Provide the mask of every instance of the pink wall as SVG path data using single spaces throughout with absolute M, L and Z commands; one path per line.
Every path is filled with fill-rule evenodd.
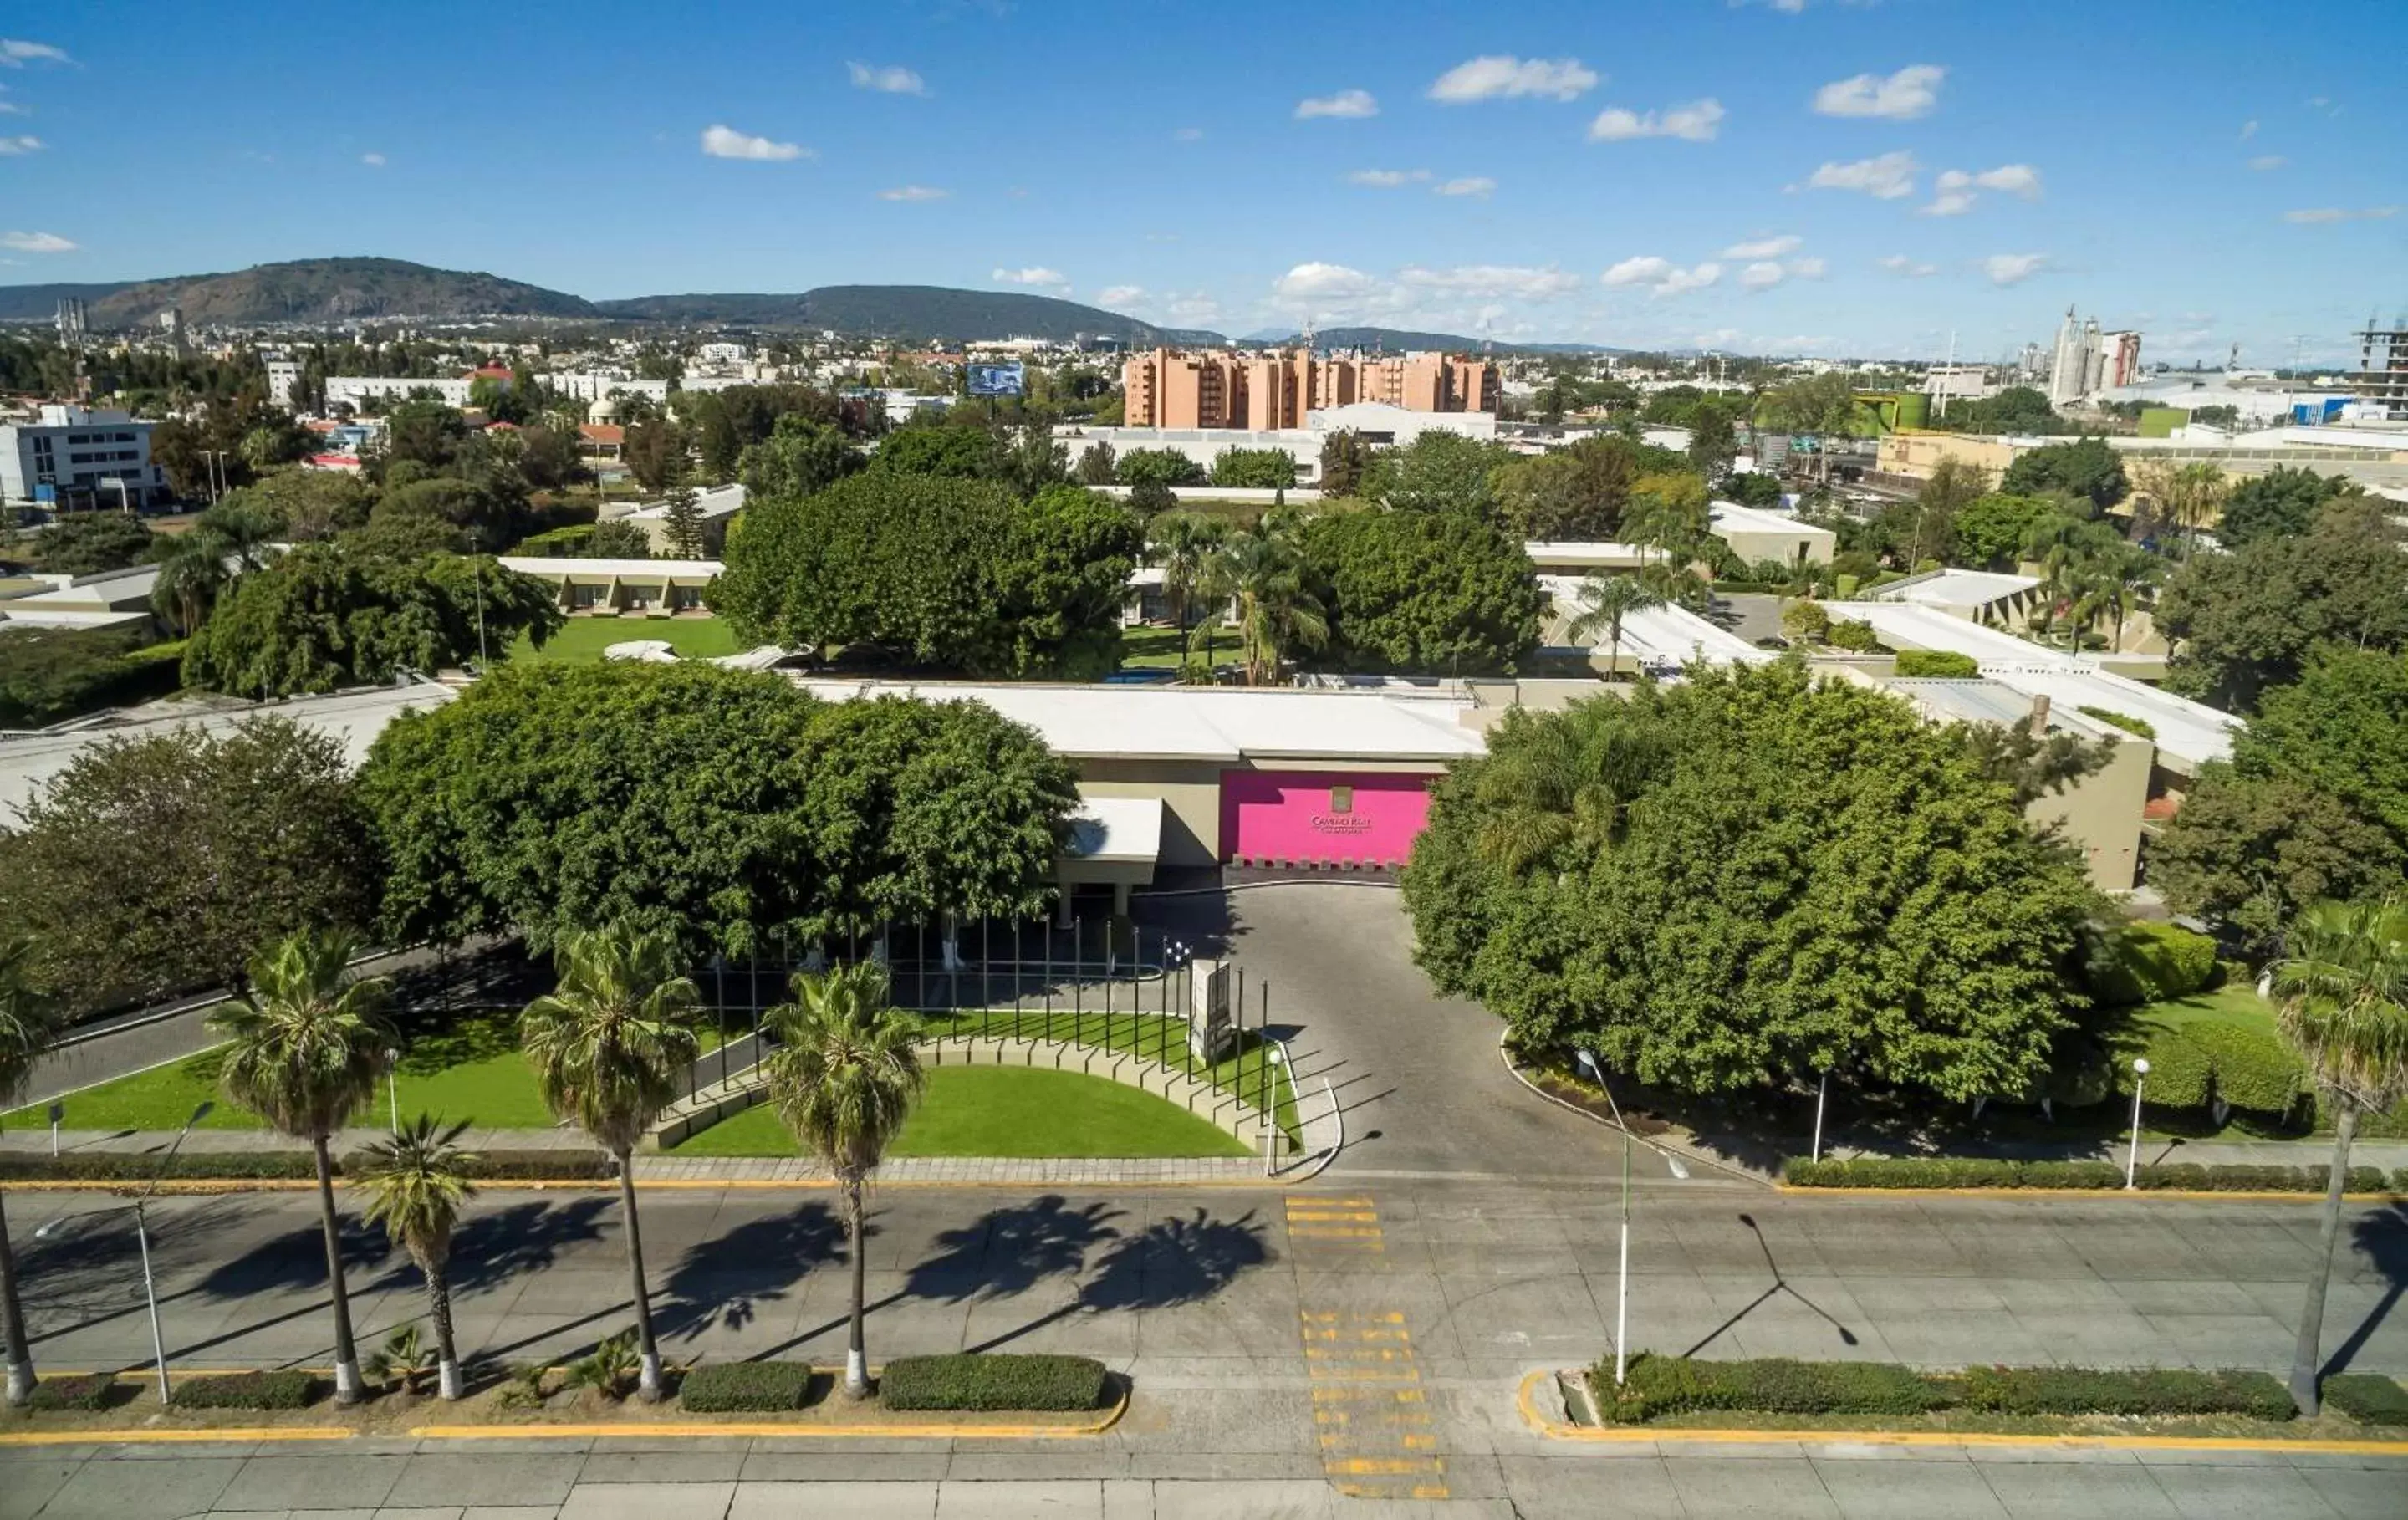
M 1402 863 L 1427 819 L 1429 776 L 1385 773 L 1227 769 L 1221 774 L 1221 832 L 1224 858 Z M 1353 788 L 1351 810 L 1333 809 L 1333 788 Z

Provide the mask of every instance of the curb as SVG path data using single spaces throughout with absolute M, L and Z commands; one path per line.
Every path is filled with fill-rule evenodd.
M 999 1179 L 871 1179 L 879 1188 L 995 1190 L 1136 1188 L 1145 1190 L 1207 1187 L 1232 1190 L 1279 1189 L 1308 1178 L 1285 1173 L 1268 1179 L 1257 1173 L 1231 1178 L 1072 1181 L 1039 1181 Z M 838 1184 L 825 1178 L 649 1179 L 638 1177 L 637 1191 L 731 1191 L 831 1190 Z M 315 1183 L 302 1179 L 185 1179 L 162 1182 L 153 1191 L 154 1196 L 219 1196 L 234 1194 L 313 1191 Z M 524 1192 L 618 1192 L 616 1180 L 483 1180 L 477 1183 L 480 1193 Z M 128 1194 L 150 1186 L 137 1181 L 104 1180 L 9 1182 L 2 1185 L 8 1193 L 64 1193 Z M 337 1179 L 338 1191 L 353 1185 Z
M 1958 1187 L 1936 1188 L 1896 1188 L 1804 1185 L 1775 1183 L 1774 1190 L 1785 1195 L 1802 1197 L 1817 1195 L 2010 1198 L 2020 1196 L 2042 1198 L 2134 1199 L 2155 1197 L 2189 1201 L 2225 1201 L 2323 1202 L 2327 1196 L 2320 1191 L 2185 1190 L 2177 1189 Z M 2408 1196 L 2387 1191 L 2369 1193 L 2344 1193 L 2344 1201 L 2366 1203 L 2399 1202 Z
M 1611 1121 L 1546 1092 L 1528 1079 L 1507 1054 L 1504 1035 L 1500 1034 L 1498 1049 L 1500 1061 L 1516 1082 L 1540 1099 L 1609 1130 L 1616 1127 Z M 1719 1171 L 1733 1179 L 1777 1189 L 1783 1184 L 1729 1163 L 1701 1154 L 1687 1145 L 1670 1143 L 1652 1136 L 1645 1143 L 1659 1146 L 1700 1166 Z
M 55 1445 L 118 1445 L 124 1444 L 341 1441 L 358 1437 L 363 1432 L 348 1427 L 254 1427 L 117 1429 L 46 1432 L 0 1432 L 0 1447 L 23 1447 Z
M 1903 1447 L 2014 1447 L 2065 1450 L 2115 1450 L 2282 1452 L 2408 1457 L 2408 1441 L 2225 1437 L 2017 1434 L 1977 1432 L 1730 1428 L 1577 1426 L 1551 1419 L 1537 1408 L 1533 1396 L 1541 1382 L 1560 1373 L 1539 1368 L 1524 1375 L 1516 1392 L 1516 1409 L 1525 1425 L 1542 1439 L 1598 1444 L 1759 1444 L 1856 1445 Z

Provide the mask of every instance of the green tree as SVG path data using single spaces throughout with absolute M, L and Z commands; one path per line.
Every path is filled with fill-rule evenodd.
M 2209 920 L 2254 959 L 2274 953 L 2286 926 L 2309 904 L 2321 899 L 2365 899 L 2401 890 L 2403 860 L 2397 843 L 2382 827 L 2364 819 L 2337 798 L 2292 777 L 2243 773 L 2224 763 L 2207 766 L 2150 851 L 2149 880 L 2174 911 Z
M 119 511 L 94 511 L 65 513 L 36 540 L 36 566 L 43 572 L 80 577 L 128 567 L 153 558 L 163 540 L 140 519 Z
M 1122 453 L 1117 466 L 1118 480 L 1134 486 L 1153 481 L 1168 487 L 1205 483 L 1206 468 L 1179 450 L 1162 449 L 1131 449 Z
M 394 406 L 387 415 L 380 467 L 387 471 L 404 462 L 414 463 L 437 475 L 448 470 L 466 440 L 467 429 L 462 412 L 437 400 L 408 400 Z
M 1301 539 L 1306 579 L 1326 609 L 1328 650 L 1348 668 L 1436 675 L 1508 673 L 1538 645 L 1543 601 L 1530 560 L 1520 543 L 1485 520 L 1465 513 L 1372 511 L 1327 514 L 1307 522 Z
M 2051 498 L 1990 491 L 1965 504 L 1955 515 L 1956 563 L 1973 568 L 2012 569 L 2035 521 L 2055 509 Z
M 1231 448 L 1216 455 L 1211 470 L 1211 483 L 1226 487 L 1264 489 L 1292 487 L 1297 483 L 1297 465 L 1290 452 L 1278 448 L 1252 449 Z
M 1685 473 L 1685 465 L 1679 455 L 1617 436 L 1585 437 L 1565 448 L 1532 456 L 1516 456 L 1494 467 L 1488 483 L 1509 530 L 1531 541 L 1613 541 L 1621 534 L 1635 482 L 1642 477 Z
M 866 1288 L 863 1189 L 889 1146 L 901 1132 L 925 1082 L 913 1044 L 920 1032 L 917 1019 L 889 1004 L 883 970 L 873 964 L 857 963 L 826 974 L 795 978 L 796 1002 L 772 1010 L 766 1024 L 777 1045 L 767 1061 L 768 1086 L 782 1124 L 825 1166 L 843 1193 L 853 1277 L 845 1394 L 855 1400 L 869 1395 L 865 1342 Z
M 2215 523 L 2229 490 L 2222 468 L 2213 463 L 2200 462 L 2183 466 L 2151 463 L 2141 466 L 2140 495 L 2144 498 L 2147 520 L 2172 526 L 2186 552 Z
M 1765 393 L 1758 400 L 1755 420 L 1759 427 L 1794 436 L 1821 437 L 1852 437 L 1859 430 L 1859 410 L 1853 380 L 1845 371 L 1831 371 L 1788 382 Z M 1818 448 L 1813 454 L 1817 479 L 1828 480 L 1831 451 Z
M 0 1104 L 15 1105 L 37 1060 L 50 1046 L 57 1029 L 57 1008 L 53 999 L 35 983 L 33 943 L 22 937 L 0 939 Z M 7 1401 L 10 1408 L 24 1407 L 37 1381 L 16 1274 L 16 1262 L 4 1210 L 0 1212 L 0 1347 L 7 1358 Z
M 471 1122 L 464 1119 L 447 1127 L 423 1112 L 389 1139 L 366 1145 L 347 1165 L 347 1171 L 365 1197 L 364 1217 L 403 1246 L 421 1271 L 428 1295 L 437 1341 L 439 1396 L 450 1401 L 463 1397 L 465 1385 L 455 1342 L 447 1260 L 461 1208 L 477 1193 L 469 1172 L 480 1158 L 457 1145 Z
M 999 475 L 1022 497 L 1033 497 L 1052 487 L 1069 481 L 1068 446 L 1054 440 L 1049 425 L 1032 421 L 1015 430 L 1003 452 Z
M 1187 512 L 1171 511 L 1158 514 L 1148 523 L 1148 558 L 1164 569 L 1164 589 L 1182 634 L 1183 650 L 1190 640 L 1192 608 L 1213 557 L 1230 536 L 1227 520 Z
M 990 480 L 1006 474 L 1005 451 L 1001 437 L 983 428 L 946 423 L 930 425 L 913 425 L 897 430 L 880 443 L 869 463 L 874 471 L 901 475 Z
M 1117 483 L 1114 451 L 1110 443 L 1098 440 L 1081 452 L 1075 470 L 1075 477 L 1079 483 L 1089 486 L 1100 486 Z
M 253 483 L 228 494 L 214 511 L 245 511 L 265 523 L 267 538 L 291 541 L 313 541 L 365 525 L 379 493 L 357 474 L 295 467 L 266 472 Z
M 2319 1408 L 2320 1345 L 2332 1253 L 2340 1229 L 2343 1197 L 2355 1130 L 2361 1113 L 2383 1113 L 2408 1092 L 2408 905 L 2394 898 L 2369 904 L 2318 904 L 2304 914 L 2290 931 L 2287 954 L 2271 968 L 2280 1029 L 2335 1102 L 2335 1141 L 2321 1222 L 2319 1249 L 2299 1327 L 2289 1389 L 2302 1414 L 2314 1418 Z
M 1382 451 L 1373 457 L 1359 484 L 1359 495 L 1399 510 L 1488 512 L 1496 502 L 1489 484 L 1490 472 L 1515 456 L 1500 445 L 1483 442 L 1450 431 L 1432 429 L 1419 434 L 1410 445 Z
M 1716 541 L 1712 533 L 1709 494 L 1704 480 L 1691 472 L 1643 473 L 1634 480 L 1620 531 L 1628 541 L 1661 549 L 1678 564 L 1711 557 Z
M 2319 475 L 2310 468 L 2276 466 L 2262 475 L 2251 476 L 2233 486 L 2225 501 L 2214 533 L 2222 548 L 2237 551 L 2260 538 L 2303 536 L 2311 527 L 2323 508 L 2337 498 L 2358 494 L 2354 482 L 2344 475 Z
M 2102 437 L 2091 437 L 2066 443 L 2047 445 L 2024 453 L 2012 462 L 1998 487 L 2010 495 L 2042 495 L 2058 492 L 2086 499 L 2097 512 L 2119 503 L 2129 490 L 2121 457 Z
M 1989 479 L 1985 469 L 1952 457 L 1943 457 L 1918 489 L 1914 508 L 1912 530 L 1906 537 L 1906 565 L 1915 568 L 1928 560 L 1947 561 L 1955 554 L 1957 514 L 1986 493 Z
M 692 560 L 703 558 L 706 546 L 705 523 L 697 494 L 689 486 L 680 484 L 671 488 L 664 503 L 664 538 L 671 557 Z
M 688 442 L 683 428 L 674 421 L 664 419 L 634 423 L 624 426 L 621 454 L 630 472 L 647 492 L 663 493 L 683 475 L 687 465 Z
M 747 488 L 747 502 L 777 498 L 799 499 L 816 493 L 862 467 L 864 461 L 858 450 L 838 428 L 812 422 L 797 413 L 780 416 L 768 439 L 746 447 L 740 455 L 738 473 Z
M 257 947 L 300 929 L 362 927 L 372 913 L 377 854 L 339 741 L 271 715 L 244 721 L 222 736 L 190 725 L 138 738 L 108 738 L 81 751 L 0 836 L 0 922 L 35 937 L 39 984 L 80 1010 L 236 983 Z
M 576 1123 L 616 1159 L 625 1225 L 628 1262 L 640 1361 L 640 1397 L 653 1402 L 663 1395 L 662 1371 L 646 1281 L 632 1164 L 632 1153 L 661 1111 L 676 1098 L 678 1082 L 698 1054 L 699 1042 L 692 1023 L 700 1000 L 693 982 L 678 972 L 679 953 L 675 938 L 665 932 L 646 933 L 623 923 L 599 929 L 570 931 L 558 942 L 558 989 L 529 1003 L 521 1019 L 522 1040 L 545 1103 L 559 1118 Z
M 275 523 L 265 511 L 232 497 L 202 513 L 191 528 L 174 541 L 162 558 L 152 595 L 153 610 L 186 637 L 197 630 L 236 576 L 255 571 L 266 564 Z
M 1692 436 L 1687 450 L 1688 464 L 1710 481 L 1718 480 L 1728 471 L 1740 449 L 1731 412 L 1721 401 L 1701 401 L 1693 410 L 1688 425 Z
M 1263 685 L 1276 678 L 1286 656 L 1293 651 L 1320 649 L 1328 641 L 1329 624 L 1326 608 L 1309 586 L 1302 552 L 1290 538 L 1260 527 L 1255 532 L 1234 535 L 1214 555 L 1209 578 L 1234 597 L 1235 620 L 1245 662 L 1247 685 Z
M 1724 1093 L 1811 1075 L 1847 1061 L 1876 1082 L 1951 1101 L 2022 1090 L 2050 1067 L 2052 1046 L 2081 1008 L 2064 975 L 2094 901 L 2077 863 L 2030 832 L 2008 787 L 1985 778 L 1957 734 L 1927 725 L 1888 695 L 1841 683 L 1817 684 L 1799 662 L 1690 673 L 1681 685 L 1639 684 L 1631 696 L 1512 721 L 1492 733 L 1486 758 L 1460 763 L 1434 791 L 1430 825 L 1417 842 L 1403 882 L 1421 963 L 1442 991 L 1476 998 L 1506 1020 L 1514 1046 L 1531 1054 L 1594 1048 L 1612 1068 L 1683 1093 Z M 1484 775 L 1541 743 L 1588 753 L 1616 744 L 1641 757 L 1612 796 L 1612 825 L 1571 830 L 1511 870 L 1488 839 L 1501 812 L 1523 803 L 1487 790 Z
M 1372 452 L 1371 448 L 1354 429 L 1341 429 L 1326 435 L 1322 443 L 1316 484 L 1326 498 L 1340 498 L 1356 495 Z
M 1636 577 L 1593 570 L 1584 581 L 1579 600 L 1583 609 L 1571 622 L 1567 633 L 1575 643 L 1593 639 L 1600 630 L 1609 635 L 1609 679 L 1616 672 L 1624 621 L 1631 613 L 1663 607 L 1664 595 Z
M 304 932 L 285 939 L 253 959 L 251 968 L 251 996 L 222 1006 L 207 1023 L 229 1046 L 220 1073 L 224 1096 L 282 1134 L 309 1142 L 315 1162 L 322 1226 L 335 1324 L 335 1378 L 338 1403 L 354 1403 L 364 1393 L 354 1342 L 333 1187 L 332 1138 L 372 1097 L 398 1037 L 387 1017 L 387 986 L 380 978 L 353 978 L 348 968 L 358 949 L 358 939 L 343 931 Z

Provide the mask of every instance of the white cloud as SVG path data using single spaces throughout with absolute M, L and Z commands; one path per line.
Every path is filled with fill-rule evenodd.
M 706 155 L 729 159 L 771 162 L 788 161 L 815 156 L 812 151 L 796 144 L 778 142 L 766 137 L 745 134 L 722 124 L 714 124 L 700 134 L 701 150 Z
M 78 251 L 79 245 L 66 238 L 49 232 L 32 232 L 11 231 L 0 235 L 0 246 L 18 251 L 36 253 L 61 253 Z
M 1359 89 L 1349 89 L 1328 96 L 1308 98 L 1299 102 L 1293 113 L 1297 119 L 1330 118 L 1346 119 L 1369 118 L 1379 114 L 1377 101 L 1369 92 Z
M 1977 203 L 1979 191 L 1987 190 L 2014 194 L 2028 200 L 2037 200 L 2043 194 L 2041 172 L 2029 165 L 2013 164 L 1977 172 L 1950 169 L 1940 174 L 1934 181 L 1935 200 L 1920 209 L 1920 214 L 1943 217 L 1962 214 Z
M 366 165 L 375 167 L 386 166 L 387 159 L 383 153 L 371 151 L 361 154 L 360 162 Z
M 2047 255 L 2040 253 L 1995 254 L 1982 260 L 1983 270 L 1993 283 L 2001 286 L 2013 286 L 2041 271 L 2048 262 Z
M 22 68 L 29 60 L 64 64 L 73 62 L 64 50 L 50 45 L 14 38 L 0 38 L 0 66 Z
M 1103 288 L 1096 296 L 1096 303 L 1100 308 L 1109 308 L 1137 304 L 1145 301 L 1146 292 L 1142 287 L 1135 285 L 1113 285 Z
M 1346 178 L 1350 183 L 1371 188 L 1398 188 L 1412 182 L 1426 181 L 1432 178 L 1430 171 L 1424 169 L 1402 170 L 1365 169 L 1351 172 Z
M 1183 126 L 1175 130 L 1172 135 L 1173 140 L 1184 143 L 1203 140 L 1206 135 L 1205 129 L 1196 126 Z
M 18 156 L 42 151 L 45 145 L 38 137 L 29 135 L 11 136 L 0 136 L 0 156 Z
M 1465 177 L 1448 180 L 1434 187 L 1434 193 L 1444 196 L 1486 198 L 1497 187 L 1497 181 L 1493 178 L 1480 177 Z
M 1802 245 L 1802 238 L 1794 235 L 1784 235 L 1737 243 L 1724 250 L 1724 257 L 1738 259 L 1779 258 L 1791 252 Z
M 2253 137 L 2258 132 L 2259 125 L 2258 121 L 2253 119 L 2244 122 L 2240 131 L 2239 136 L 2240 140 L 2245 141 Z
M 1717 136 L 1719 122 L 1727 114 L 1715 99 L 1708 98 L 1670 108 L 1659 113 L 1653 110 L 1641 114 L 1623 108 L 1608 108 L 1593 120 L 1587 133 L 1590 141 L 1614 141 L 1662 136 L 1690 141 L 1712 141 Z
M 2282 155 L 2266 154 L 2252 157 L 2246 161 L 2246 166 L 2254 171 L 2264 172 L 2279 169 L 2287 164 L 2287 159 Z
M 847 68 L 853 87 L 882 93 L 900 93 L 924 96 L 929 93 L 923 79 L 915 71 L 901 65 L 872 66 L 857 62 L 848 62 Z
M 1552 265 L 1546 267 L 1480 265 L 1436 269 L 1415 265 L 1403 268 L 1397 277 L 1400 284 L 1416 289 L 1473 298 L 1509 297 L 1533 301 L 1545 301 L 1576 292 L 1583 284 L 1581 277 Z
M 1042 266 L 1030 266 L 1018 269 L 996 268 L 990 277 L 996 282 L 1025 286 L 1049 288 L 1067 288 L 1069 282 L 1065 275 L 1056 270 Z
M 895 202 L 928 202 L 947 198 L 952 192 L 945 189 L 910 184 L 878 192 L 879 198 Z
M 1769 289 L 1782 282 L 1786 277 L 1787 272 L 1780 263 L 1771 261 L 1760 261 L 1748 264 L 1741 270 L 1737 281 L 1743 289 L 1754 292 Z
M 1787 266 L 1790 275 L 1797 279 L 1817 280 L 1825 277 L 1827 270 L 1827 263 L 1822 257 L 1809 257 L 1791 261 Z
M 32 115 L 31 108 L 0 97 L 0 115 Z M 5 94 L 5 90 L 0 90 L 0 94 Z
M 1813 97 L 1813 108 L 1821 115 L 1913 120 L 1928 114 L 1936 107 L 1938 88 L 1947 73 L 1943 66 L 1929 65 L 1911 65 L 1885 77 L 1868 72 L 1823 86 Z
M 2385 220 L 2397 216 L 2401 208 L 2397 206 L 2385 206 L 2354 209 L 2327 208 L 2286 211 L 2284 215 L 2285 222 L 2300 224 L 2316 224 L 2365 220 Z
M 1342 301 L 1358 299 L 1371 293 L 1378 285 L 1373 277 L 1347 266 L 1323 262 L 1309 262 L 1296 265 L 1273 282 L 1274 294 L 1290 301 Z
M 1709 261 L 1685 269 L 1659 256 L 1649 255 L 1622 260 L 1603 273 L 1602 283 L 1613 287 L 1645 284 L 1656 296 L 1674 295 L 1713 285 L 1721 278 L 1721 265 Z
M 1598 83 L 1599 76 L 1571 57 L 1555 60 L 1521 59 L 1512 55 L 1484 55 L 1465 62 L 1440 76 L 1426 92 L 1429 99 L 1447 104 L 1463 104 L 1496 98 L 1532 96 L 1568 102 Z
M 1914 194 L 1914 177 L 1920 167 L 1911 152 L 1899 151 L 1849 163 L 1828 162 L 1820 165 L 1807 182 L 1811 188 L 1825 188 L 1865 193 L 1878 199 L 1900 199 Z
M 1207 294 L 1201 290 L 1188 293 L 1166 292 L 1159 302 L 1160 314 L 1170 324 L 1182 326 L 1204 326 L 1216 321 L 1222 315 L 1219 304 Z
M 1877 261 L 1880 266 L 1893 273 L 1912 278 L 1927 277 L 1938 273 L 1938 265 L 1928 263 L 1919 263 L 1901 253 L 1884 257 Z

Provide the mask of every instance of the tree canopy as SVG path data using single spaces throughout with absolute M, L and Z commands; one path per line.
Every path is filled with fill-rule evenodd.
M 1490 472 L 1515 456 L 1500 445 L 1483 442 L 1453 432 L 1435 429 L 1421 433 L 1410 445 L 1379 451 L 1363 472 L 1357 489 L 1364 497 L 1397 509 L 1489 511 L 1495 499 L 1489 484 Z
M 83 576 L 128 567 L 150 559 L 163 541 L 140 518 L 122 512 L 95 510 L 63 514 L 52 525 L 33 539 L 36 567 L 47 573 Z
M 540 949 L 578 927 L 623 921 L 676 934 L 689 949 L 741 954 L 774 933 L 799 943 L 952 912 L 1031 917 L 1050 900 L 1055 850 L 1077 796 L 1069 768 L 1033 734 L 976 703 L 864 702 L 824 704 L 778 677 L 695 665 L 607 665 L 509 668 L 479 681 L 451 705 L 399 719 L 377 741 L 359 783 L 389 857 L 383 908 L 392 934 L 447 941 L 515 925 Z
M 2047 445 L 2021 455 L 2010 465 L 2000 483 L 2000 490 L 2013 495 L 2030 495 L 2059 492 L 2087 498 L 2099 511 L 2117 504 L 2128 492 L 2128 483 L 2120 455 L 2101 437 L 2091 437 L 2066 443 Z
M 1368 510 L 1323 515 L 1308 522 L 1301 539 L 1308 575 L 1328 612 L 1331 661 L 1340 668 L 1450 675 L 1508 672 L 1537 645 L 1544 600 L 1523 546 L 1493 524 L 1469 513 Z
M 773 497 L 801 498 L 817 492 L 864 466 L 862 454 L 839 430 L 795 412 L 779 416 L 769 437 L 743 448 L 736 467 L 750 500 Z
M 2323 507 L 2339 498 L 2360 494 L 2354 482 L 2340 475 L 2319 475 L 2308 468 L 2277 466 L 2264 474 L 2253 476 L 2233 486 L 2224 501 L 2215 530 L 2217 540 L 2227 550 L 2238 550 L 2260 538 L 2297 536 L 2308 532 Z
M 2025 1091 L 2046 1071 L 2051 1045 L 2082 1006 L 2065 977 L 2094 899 L 2071 854 L 2033 836 L 2007 785 L 1986 778 L 1959 734 L 1928 725 L 1886 695 L 1813 681 L 1799 664 L 1695 672 L 1678 687 L 1642 683 L 1629 701 L 1593 700 L 1555 714 L 1510 713 L 1483 758 L 1460 763 L 1436 789 L 1431 818 L 1404 877 L 1422 964 L 1442 990 L 1477 997 L 1506 1020 L 1523 1050 L 1596 1049 L 1612 1068 L 1684 1092 L 1722 1092 L 1850 1066 L 1881 1082 L 1956 1098 Z
M 2035 520 L 2054 509 L 2053 498 L 1992 491 L 1967 503 L 1954 515 L 1954 529 L 1956 562 L 1971 567 L 2006 569 L 2014 566 Z

